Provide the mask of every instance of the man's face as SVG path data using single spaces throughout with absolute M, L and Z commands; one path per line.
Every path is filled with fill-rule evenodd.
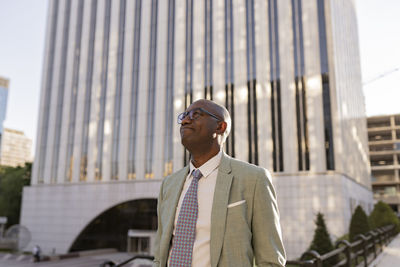
M 189 150 L 196 149 L 202 146 L 206 146 L 210 145 L 214 142 L 217 141 L 216 136 L 216 130 L 218 126 L 218 120 L 203 111 L 207 111 L 215 115 L 215 111 L 206 103 L 198 101 L 190 105 L 186 111 L 187 112 L 194 111 L 192 120 L 188 114 L 182 121 L 180 131 L 182 144 Z

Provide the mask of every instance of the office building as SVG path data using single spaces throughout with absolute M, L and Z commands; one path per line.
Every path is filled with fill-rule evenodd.
M 393 115 L 387 115 L 368 117 L 368 128 L 369 150 L 371 164 L 372 178 L 372 187 L 375 201 L 382 201 L 390 205 L 398 215 L 400 211 L 400 114 L 395 114 Z
M 4 78 L 0 77 L 0 150 L 1 148 L 1 142 L 3 131 L 3 123 L 5 119 L 6 115 L 7 107 L 8 94 L 9 86 L 9 80 Z
M 272 171 L 280 208 L 284 242 L 290 259 L 297 257 L 306 250 L 313 236 L 315 217 L 318 211 L 324 212 L 331 235 L 339 237 L 347 231 L 353 209 L 360 203 L 368 212 L 372 207 L 365 110 L 361 84 L 356 16 L 354 1 L 248 0 L 195 1 L 191 0 L 90 0 L 51 0 L 49 6 L 43 80 L 41 93 L 37 143 L 31 185 L 23 190 L 22 223 L 32 232 L 32 244 L 40 244 L 45 251 L 67 252 L 97 246 L 99 239 L 124 243 L 119 249 L 125 249 L 129 229 L 133 235 L 139 230 L 154 232 L 156 228 L 156 200 L 162 179 L 187 164 L 188 158 L 181 145 L 176 117 L 194 101 L 201 98 L 212 99 L 228 108 L 233 118 L 232 132 L 225 146 L 226 154 L 267 168 Z M 152 244 L 150 235 L 137 237 L 128 247 L 139 247 L 139 243 Z M 119 229 L 117 234 L 105 234 L 114 227 Z M 117 210 L 121 225 L 115 223 Z
M 32 140 L 25 136 L 23 132 L 21 131 L 5 128 L 4 127 L 3 136 L 1 142 L 0 161 L 0 165 L 16 167 L 17 166 L 24 166 L 26 162 L 32 162 L 31 152 Z

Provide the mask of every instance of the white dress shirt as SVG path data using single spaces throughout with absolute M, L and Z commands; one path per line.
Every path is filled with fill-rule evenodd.
M 211 215 L 215 188 L 218 170 L 222 155 L 222 149 L 218 154 L 209 160 L 198 168 L 201 172 L 203 176 L 198 183 L 198 217 L 196 227 L 196 235 L 193 248 L 192 261 L 192 267 L 211 267 L 210 258 L 210 242 L 211 220 Z M 195 168 L 190 161 L 190 171 L 184 184 L 176 210 L 173 234 L 174 236 L 178 217 L 184 197 L 193 179 L 192 172 Z M 170 248 L 168 262 L 171 254 L 171 250 Z

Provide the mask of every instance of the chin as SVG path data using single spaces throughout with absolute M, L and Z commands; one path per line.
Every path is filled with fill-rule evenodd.
M 190 151 L 190 146 L 191 142 L 188 140 L 186 139 L 188 138 L 181 138 L 181 143 L 186 149 Z

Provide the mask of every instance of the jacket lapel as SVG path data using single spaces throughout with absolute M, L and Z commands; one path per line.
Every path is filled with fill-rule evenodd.
M 167 205 L 164 207 L 168 209 L 167 214 L 169 214 L 168 220 L 166 223 L 166 233 L 162 242 L 161 247 L 165 249 L 164 253 L 164 265 L 160 266 L 166 266 L 166 262 L 168 258 L 169 249 L 174 227 L 174 225 L 176 210 L 183 187 L 185 181 L 189 170 L 189 166 L 185 166 L 179 173 L 177 173 L 172 182 L 171 188 L 176 189 L 174 188 L 179 188 L 179 190 L 168 190 L 168 193 L 171 194 L 170 198 Z
M 218 172 L 214 195 L 212 211 L 211 218 L 211 227 L 210 240 L 211 266 L 216 267 L 218 263 L 221 253 L 224 238 L 226 218 L 228 201 L 229 201 L 229 194 L 233 176 L 231 173 L 230 158 L 224 153 L 222 157 Z

